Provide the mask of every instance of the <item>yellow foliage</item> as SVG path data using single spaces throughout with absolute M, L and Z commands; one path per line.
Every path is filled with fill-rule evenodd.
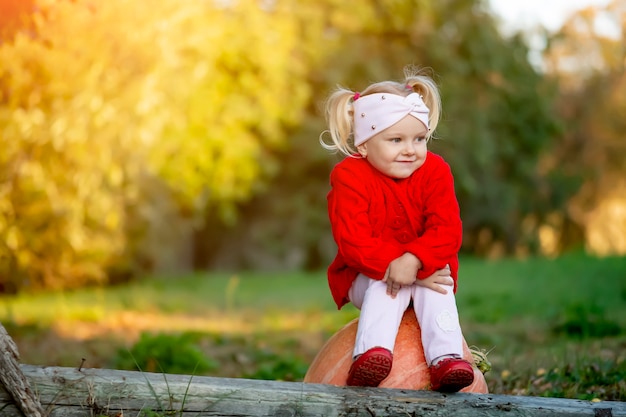
M 39 9 L 46 13 L 32 15 L 35 32 L 18 32 L 12 40 L 0 44 L 0 231 L 0 292 L 20 289 L 63 288 L 105 281 L 109 264 L 125 259 L 128 264 L 140 249 L 145 231 L 164 221 L 158 214 L 175 201 L 182 212 L 201 213 L 208 205 L 220 208 L 227 217 L 234 203 L 250 197 L 256 184 L 273 168 L 265 150 L 285 143 L 285 127 L 299 122 L 309 91 L 304 81 L 308 58 L 298 55 L 300 26 L 285 10 L 263 11 L 255 0 L 243 0 L 218 8 L 211 2 L 182 2 L 171 0 L 147 3 L 139 0 L 82 1 L 66 2 L 39 0 Z
M 598 183 L 587 182 L 570 204 L 570 211 L 576 220 L 585 227 L 585 246 L 587 251 L 598 256 L 626 255 L 626 180 L 621 172 L 606 172 Z

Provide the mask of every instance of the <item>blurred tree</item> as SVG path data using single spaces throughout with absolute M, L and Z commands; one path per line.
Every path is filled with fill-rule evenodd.
M 332 165 L 328 155 L 321 147 L 317 139 L 323 129 L 321 117 L 321 101 L 329 86 L 328 78 L 331 74 L 338 75 L 342 69 L 337 63 L 328 63 L 328 57 L 339 45 L 339 38 L 334 34 L 335 29 L 327 23 L 335 9 L 335 3 L 344 7 L 342 2 L 322 2 L 283 0 L 274 2 L 272 12 L 274 16 L 289 19 L 299 30 L 292 34 L 298 46 L 296 56 L 308 63 L 306 77 L 298 80 L 314 93 L 307 98 L 304 117 L 299 124 L 286 130 L 286 145 L 273 153 L 276 162 L 274 175 L 265 187 L 257 189 L 257 193 L 253 199 L 238 206 L 238 222 L 226 224 L 211 212 L 207 214 L 205 222 L 195 235 L 195 267 L 200 268 L 300 269 L 318 269 L 323 267 L 334 250 L 327 219 L 325 194 L 327 190 L 329 169 Z
M 121 276 L 162 261 L 162 254 L 177 250 L 177 246 L 188 239 L 184 232 L 209 209 L 216 210 L 223 222 L 234 222 L 233 203 L 249 199 L 277 167 L 272 153 L 284 145 L 284 127 L 297 124 L 309 90 L 303 79 L 308 59 L 296 49 L 299 27 L 288 16 L 264 10 L 253 0 L 218 6 L 199 2 L 181 4 L 174 0 L 156 2 L 148 8 L 140 1 L 113 1 L 101 3 L 86 1 L 60 2 L 40 0 L 32 19 L 34 32 L 19 31 L 0 46 L 0 117 L 2 152 L 0 156 L 0 259 L 0 290 L 63 288 L 106 281 L 113 272 Z
M 444 108 L 444 119 L 438 135 L 444 140 L 434 142 L 432 148 L 444 155 L 453 167 L 464 225 L 464 250 L 474 253 L 489 255 L 537 252 L 537 226 L 544 222 L 551 208 L 563 205 L 566 200 L 555 192 L 556 185 L 549 174 L 541 171 L 538 163 L 542 154 L 559 133 L 559 122 L 551 110 L 558 91 L 533 68 L 528 59 L 528 49 L 520 34 L 505 39 L 497 30 L 494 19 L 471 1 L 452 1 L 455 19 L 444 19 L 445 26 L 433 32 L 428 44 L 447 46 L 433 49 L 433 68 L 440 68 Z M 450 27 L 449 20 L 455 20 L 454 28 Z M 445 16 L 446 8 L 438 11 Z
M 2 0 L 0 3 L 0 41 L 1 43 L 3 38 L 10 38 L 16 31 L 28 29 L 31 25 L 30 16 L 34 9 L 35 9 L 34 0 Z
M 545 165 L 558 167 L 561 172 L 582 178 L 584 183 L 566 211 L 561 212 L 554 232 L 559 238 L 561 245 L 568 244 L 568 235 L 562 231 L 567 225 L 573 224 L 583 230 L 587 249 L 600 255 L 617 254 L 626 254 L 626 143 L 624 136 L 626 129 L 626 121 L 623 116 L 626 112 L 626 2 L 622 0 L 615 0 L 602 7 L 590 7 L 573 14 L 558 32 L 551 36 L 545 55 L 548 73 L 560 83 L 561 96 L 558 105 L 559 112 L 568 123 L 564 127 L 564 133 L 551 152 L 544 157 Z

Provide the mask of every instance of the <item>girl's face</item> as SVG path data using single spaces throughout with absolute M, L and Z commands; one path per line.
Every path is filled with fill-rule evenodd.
M 365 142 L 357 147 L 358 152 L 371 163 L 374 167 L 387 176 L 397 179 L 407 178 L 420 167 L 424 164 L 427 154 L 426 137 L 428 130 L 419 120 L 412 116 L 407 115 L 397 123 L 375 135 Z

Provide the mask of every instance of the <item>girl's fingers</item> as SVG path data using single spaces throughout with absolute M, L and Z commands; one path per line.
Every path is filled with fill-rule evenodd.
M 440 285 L 436 285 L 435 291 L 445 295 L 446 293 L 447 295 L 447 290 L 446 290 L 442 287 Z
M 401 287 L 401 285 L 392 281 L 393 280 L 387 280 L 387 294 L 391 296 L 394 299 L 398 292 Z

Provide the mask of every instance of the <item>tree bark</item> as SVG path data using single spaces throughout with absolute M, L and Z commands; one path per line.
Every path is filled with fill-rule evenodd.
M 16 345 L 2 324 L 0 324 L 0 383 L 6 390 L 21 412 L 27 417 L 43 417 L 45 414 L 39 401 L 30 386 L 29 382 L 23 373 L 19 364 L 19 353 Z

